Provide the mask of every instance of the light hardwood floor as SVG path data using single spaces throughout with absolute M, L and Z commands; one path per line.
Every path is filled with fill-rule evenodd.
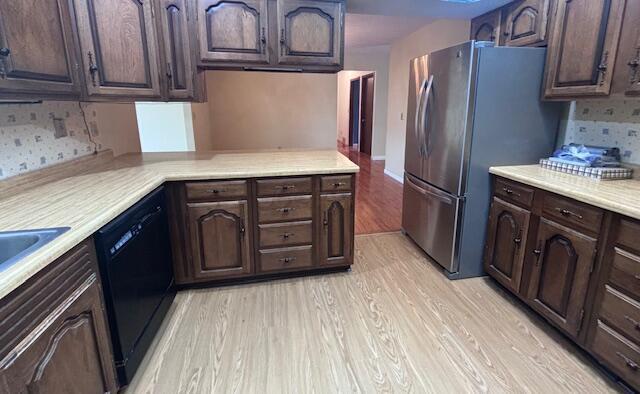
M 615 388 L 574 345 L 485 277 L 453 282 L 446 279 L 411 242 L 399 233 L 389 233 L 356 237 L 356 262 L 351 272 L 229 287 L 187 291 L 179 293 L 168 317 L 127 393 L 245 393 L 432 392 L 439 393 L 482 392 L 585 393 L 614 392 Z

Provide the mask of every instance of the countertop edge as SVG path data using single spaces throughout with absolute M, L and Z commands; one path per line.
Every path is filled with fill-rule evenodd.
M 596 196 L 587 192 L 581 192 L 572 190 L 568 191 L 548 181 L 542 181 L 526 176 L 514 173 L 505 168 L 497 167 L 490 167 L 489 172 L 494 175 L 502 177 L 557 194 L 591 205 L 623 215 L 635 219 L 640 220 L 640 210 L 634 210 L 625 205 L 617 203 L 613 200 Z M 614 182 L 616 181 L 604 181 L 598 182 Z

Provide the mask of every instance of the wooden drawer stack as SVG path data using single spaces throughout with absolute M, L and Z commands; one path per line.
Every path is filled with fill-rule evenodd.
M 640 388 L 640 223 L 626 218 L 616 218 L 604 261 L 603 273 L 597 297 L 594 318 L 588 344 L 595 356 L 637 389 Z
M 313 187 L 311 176 L 301 178 L 283 178 L 271 180 L 257 180 L 258 235 L 257 272 L 265 272 L 290 270 L 313 266 L 313 246 L 314 232 L 313 197 L 312 193 Z

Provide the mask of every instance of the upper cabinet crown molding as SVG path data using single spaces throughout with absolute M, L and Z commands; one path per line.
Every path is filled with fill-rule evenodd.
M 0 97 L 11 99 L 35 97 L 42 98 L 59 98 L 63 96 L 79 98 L 81 87 L 77 70 L 76 44 L 74 38 L 74 25 L 71 16 L 68 2 L 64 0 L 22 0 L 18 1 L 0 1 Z
M 625 4 L 625 0 L 559 0 L 554 14 L 547 56 L 547 66 L 545 80 L 545 98 L 572 98 L 584 96 L 605 96 L 609 94 L 613 75 Z
M 74 0 L 80 42 L 81 56 L 88 96 L 107 96 L 160 98 L 161 94 L 159 69 L 158 42 L 153 17 L 153 8 L 150 0 L 112 0 L 108 1 L 86 0 Z

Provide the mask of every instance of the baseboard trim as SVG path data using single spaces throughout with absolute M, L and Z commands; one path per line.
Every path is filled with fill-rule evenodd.
M 384 170 L 384 174 L 388 176 L 401 183 L 403 183 L 404 180 L 403 177 L 399 176 L 385 168 Z
M 386 157 L 383 155 L 379 156 L 371 156 L 371 160 L 385 160 Z

